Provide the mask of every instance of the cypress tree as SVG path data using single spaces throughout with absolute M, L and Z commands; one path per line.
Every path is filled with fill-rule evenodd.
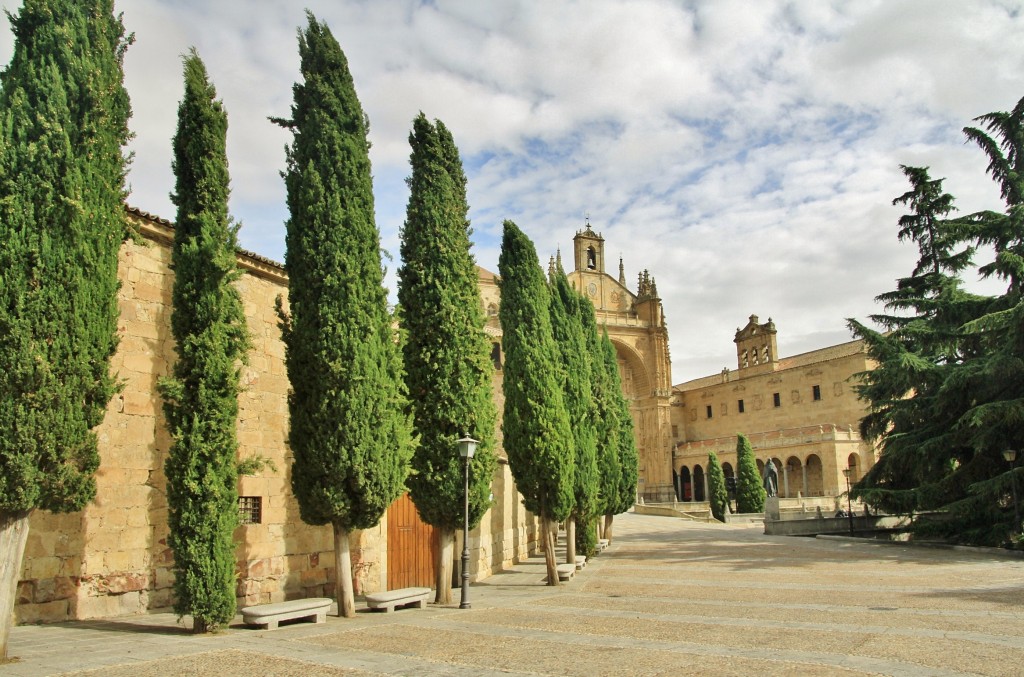
M 549 292 L 533 244 L 512 221 L 505 220 L 499 266 L 502 301 L 499 311 L 505 353 L 503 434 L 510 467 L 526 508 L 541 518 L 549 585 L 558 585 L 557 565 L 555 559 L 553 525 L 570 516 L 574 504 L 573 489 L 574 461 L 572 434 L 559 380 L 558 351 L 554 341 L 549 313 Z
M 398 270 L 401 321 L 405 337 L 403 352 L 415 432 L 421 441 L 414 452 L 408 486 L 422 520 L 440 529 L 440 542 L 435 603 L 450 604 L 454 537 L 463 522 L 464 468 L 455 442 L 465 434 L 480 441 L 470 465 L 469 526 L 476 527 L 490 505 L 490 485 L 497 463 L 494 447 L 496 413 L 492 397 L 493 367 L 490 358 L 490 342 L 484 331 L 485 318 L 479 302 L 478 274 L 471 251 L 468 209 L 462 163 L 450 132 L 439 120 L 433 126 L 422 113 L 414 121 L 410 136 L 412 173 L 408 181 L 410 193 L 401 246 L 402 267 Z
M 127 231 L 124 210 L 126 161 L 121 149 L 128 140 L 129 98 L 123 86 L 122 57 L 129 43 L 119 17 L 114 17 L 112 1 L 28 0 L 11 22 L 15 38 L 12 61 L 0 75 L 0 544 L 0 644 L 5 658 L 13 604 L 31 513 L 38 508 L 56 512 L 80 511 L 95 495 L 94 473 L 100 463 L 94 428 L 101 422 L 116 386 L 108 364 L 116 348 L 118 251 Z
M 616 410 L 616 438 L 614 442 L 617 454 L 618 470 L 618 484 L 613 495 L 606 504 L 604 531 L 604 538 L 611 542 L 614 515 L 626 512 L 632 508 L 636 502 L 639 468 L 638 454 L 634 433 L 634 424 L 628 402 L 623 393 L 619 371 L 617 354 L 605 328 L 602 339 L 605 373 L 611 388 L 612 405 Z
M 712 514 L 714 518 L 722 522 L 726 521 L 725 517 L 727 512 L 728 498 L 725 482 L 724 472 L 717 456 L 714 451 L 710 451 L 708 456 L 707 473 L 708 485 L 710 494 L 709 499 Z
M 178 127 L 173 141 L 176 188 L 172 197 L 177 213 L 171 268 L 175 271 L 171 324 L 177 355 L 172 376 L 161 381 L 165 413 L 173 441 L 166 464 L 169 533 L 168 544 L 174 552 L 175 612 L 194 616 L 194 632 L 207 632 L 229 624 L 236 613 L 234 531 L 238 523 L 237 490 L 237 422 L 240 381 L 239 365 L 245 360 L 248 341 L 241 295 L 234 284 L 241 275 L 236 263 L 237 231 L 228 214 L 229 177 L 226 150 L 227 115 L 194 48 L 184 59 L 184 95 L 178 110 Z
M 287 222 L 285 266 L 289 276 L 289 314 L 281 313 L 287 369 L 291 384 L 289 444 L 293 453 L 292 484 L 305 523 L 333 526 L 339 615 L 350 617 L 355 613 L 349 544 L 349 532 L 377 525 L 388 506 L 403 492 L 411 450 L 411 436 L 399 349 L 383 285 L 379 233 L 375 225 L 367 124 L 343 52 L 328 28 L 308 12 L 308 27 L 298 35 L 302 81 L 293 85 L 292 119 L 276 121 L 292 131 L 295 138 L 287 150 L 286 188 L 290 217 Z
M 739 513 L 760 513 L 764 511 L 767 494 L 758 471 L 752 448 L 748 439 L 743 433 L 737 433 L 737 509 Z
M 551 276 L 550 312 L 553 335 L 559 355 L 559 375 L 561 379 L 563 396 L 573 436 L 575 464 L 574 483 L 574 505 L 571 517 L 567 522 L 566 545 L 566 558 L 568 563 L 575 564 L 576 540 L 575 529 L 592 521 L 599 511 L 599 484 L 597 458 L 596 408 L 591 375 L 591 355 L 588 351 L 584 324 L 585 314 L 581 304 L 589 302 L 570 285 L 560 265 Z

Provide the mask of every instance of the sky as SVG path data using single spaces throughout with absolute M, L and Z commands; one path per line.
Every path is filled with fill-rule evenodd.
M 644 268 L 654 276 L 666 311 L 675 384 L 737 366 L 733 334 L 753 314 L 775 320 L 782 357 L 852 340 L 845 321 L 882 310 L 873 299 L 911 271 L 917 255 L 913 243 L 897 242 L 897 220 L 904 210 L 891 202 L 908 189 L 899 165 L 929 166 L 963 212 L 1004 209 L 980 149 L 966 143 L 961 130 L 980 114 L 1010 110 L 1024 94 L 1024 2 L 1008 0 L 578 0 L 307 0 L 115 0 L 135 41 L 125 57 L 125 81 L 133 106 L 129 204 L 173 221 L 171 145 L 182 88 L 182 55 L 195 46 L 229 114 L 228 151 L 232 183 L 231 212 L 241 223 L 241 247 L 283 262 L 286 209 L 282 172 L 289 133 L 268 121 L 268 116 L 288 117 L 298 72 L 297 30 L 306 24 L 305 8 L 328 24 L 348 58 L 360 101 L 370 120 L 377 222 L 383 248 L 390 252 L 388 284 L 394 299 L 400 234 L 405 215 L 411 121 L 420 111 L 450 127 L 466 168 L 476 262 L 496 272 L 502 221 L 510 218 L 535 242 L 542 265 L 559 249 L 571 264 L 572 236 L 588 223 L 605 238 L 606 266 L 614 276 L 621 256 L 631 291 Z M 0 64 L 9 62 L 13 46 L 10 31 L 0 31 Z M 997 293 L 1000 284 L 970 277 L 971 288 Z M 9 11 L 21 3 L 0 0 Z

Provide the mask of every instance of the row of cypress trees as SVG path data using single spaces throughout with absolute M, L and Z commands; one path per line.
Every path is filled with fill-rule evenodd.
M 374 525 L 408 482 L 423 517 L 450 535 L 460 516 L 458 459 L 452 453 L 456 437 L 470 433 L 482 442 L 472 465 L 471 513 L 475 525 L 489 506 L 489 486 L 496 462 L 490 363 L 470 246 L 466 181 L 453 139 L 443 124 L 417 117 L 411 137 L 413 170 L 400 273 L 405 369 L 383 283 L 379 234 L 374 221 L 366 122 L 341 48 L 326 27 L 308 13 L 308 26 L 298 34 L 302 82 L 295 84 L 291 117 L 275 121 L 293 132 L 285 175 L 290 216 L 287 225 L 288 302 L 278 301 L 291 385 L 289 442 L 294 456 L 292 483 L 304 522 L 333 525 L 340 614 L 354 613 L 347 534 Z M 121 62 L 129 41 L 110 1 L 29 0 L 13 22 L 16 41 L 13 62 L 0 77 L 0 134 L 0 397 L 0 526 L 4 548 L 0 569 L 4 603 L 0 616 L 4 654 L 29 517 L 34 509 L 78 511 L 94 496 L 99 457 L 94 431 L 117 387 L 108 367 L 116 345 L 118 251 L 128 231 L 123 211 L 129 107 Z M 183 58 L 185 87 L 174 142 L 176 220 L 172 328 L 179 356 L 171 375 L 159 382 L 173 443 L 166 464 L 171 546 L 175 556 L 176 611 L 193 615 L 198 633 L 226 625 L 235 613 L 233 532 L 237 523 L 237 432 L 239 373 L 249 346 L 235 263 L 238 225 L 228 216 L 227 115 L 195 51 Z M 575 508 L 580 520 L 631 505 L 637 474 L 631 422 L 614 370 L 593 380 L 592 391 L 620 394 L 579 404 L 595 444 L 587 442 L 589 478 L 574 498 L 571 474 L 554 472 L 554 490 L 520 472 L 529 503 L 541 517 L 564 519 Z M 577 466 L 569 419 L 555 407 L 532 422 L 511 416 L 512 439 L 527 426 L 546 441 L 551 430 L 557 442 L 540 460 Z M 577 346 L 602 347 L 605 367 L 614 366 L 614 349 L 592 331 L 584 338 L 569 324 Z M 565 317 L 593 325 L 593 309 L 566 293 Z M 560 394 L 556 362 L 526 372 Z M 594 492 L 599 450 L 613 448 L 600 462 L 605 483 Z M 550 326 L 540 347 L 555 360 Z M 538 460 L 519 454 L 518 469 Z M 414 457 L 413 430 L 421 437 Z
M 737 449 L 736 488 L 737 511 L 741 513 L 759 513 L 764 511 L 767 494 L 757 470 L 756 461 L 749 439 L 743 433 L 737 433 Z M 708 479 L 709 501 L 713 517 L 720 521 L 725 521 L 725 516 L 728 509 L 728 495 L 723 468 L 715 452 L 711 451 L 708 458 Z
M 562 269 L 552 270 L 550 284 L 545 281 L 533 243 L 513 222 L 505 220 L 499 266 L 502 301 L 499 311 L 505 353 L 503 434 L 510 467 L 527 509 L 541 518 L 549 586 L 559 584 L 554 550 L 554 524 L 567 520 L 567 557 L 574 564 L 577 542 L 591 555 L 597 538 L 593 533 L 594 521 L 605 514 L 604 536 L 610 539 L 613 516 L 629 509 L 634 504 L 638 467 L 631 413 L 622 393 L 615 350 L 606 332 L 599 338 L 592 304 L 570 286 Z

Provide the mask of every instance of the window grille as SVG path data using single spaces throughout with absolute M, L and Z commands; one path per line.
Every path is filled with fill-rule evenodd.
M 239 523 L 244 525 L 247 524 L 260 524 L 262 521 L 262 497 L 242 496 L 239 499 Z

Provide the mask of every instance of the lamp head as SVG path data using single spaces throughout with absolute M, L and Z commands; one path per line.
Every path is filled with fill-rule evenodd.
M 473 458 L 479 441 L 472 438 L 467 435 L 457 441 L 460 457 L 467 459 Z
M 851 468 L 847 467 L 842 470 L 843 475 L 848 479 L 850 477 L 851 473 Z
M 1008 462 L 1012 463 L 1016 460 L 1017 454 L 1017 450 L 1013 449 L 1006 449 L 1002 451 L 1003 458 Z

